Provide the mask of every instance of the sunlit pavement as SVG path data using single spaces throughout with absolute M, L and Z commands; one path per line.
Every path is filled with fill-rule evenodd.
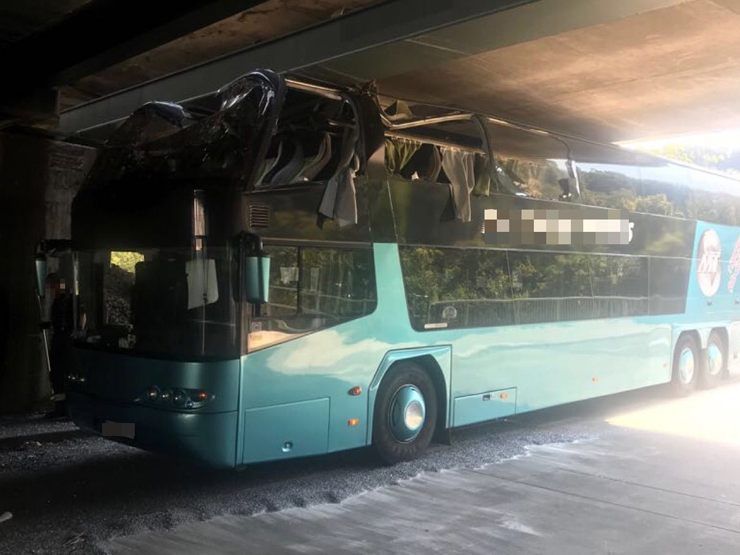
M 607 420 L 611 424 L 616 426 L 685 437 L 703 441 L 740 446 L 740 384 L 734 384 L 709 391 L 703 391 L 688 397 L 652 405 L 646 408 L 634 410 L 615 415 Z
M 117 538 L 104 546 L 112 552 L 191 553 L 369 552 L 520 553 L 740 553 L 740 384 L 735 383 L 679 400 L 652 400 L 644 409 L 632 407 L 607 417 L 595 439 L 530 447 L 526 455 L 478 468 L 431 472 L 334 503 L 264 513 L 252 516 L 223 516 L 161 532 Z

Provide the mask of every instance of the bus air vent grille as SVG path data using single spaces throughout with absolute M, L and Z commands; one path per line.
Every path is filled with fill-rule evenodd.
M 260 229 L 268 228 L 270 223 L 270 210 L 269 206 L 258 204 L 249 205 L 248 216 L 248 222 L 251 229 Z

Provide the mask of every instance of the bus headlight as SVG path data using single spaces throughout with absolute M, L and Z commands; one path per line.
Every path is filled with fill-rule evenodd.
M 163 408 L 172 407 L 180 409 L 198 409 L 215 398 L 214 395 L 206 391 L 198 389 L 176 388 L 161 388 L 156 385 L 150 385 L 142 395 L 133 400 L 135 403 L 155 406 Z
M 156 402 L 159 398 L 160 395 L 159 390 L 156 386 L 151 386 L 147 389 L 146 394 L 146 399 L 151 402 Z
M 67 381 L 72 383 L 76 383 L 83 384 L 86 382 L 86 376 L 81 372 L 72 372 L 66 376 Z
M 176 406 L 181 407 L 186 405 L 188 399 L 186 393 L 179 389 L 173 390 L 172 399 L 172 403 Z

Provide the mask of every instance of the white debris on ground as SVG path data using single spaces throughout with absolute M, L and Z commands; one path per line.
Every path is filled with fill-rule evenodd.
M 599 435 L 603 429 L 603 412 L 609 404 L 602 401 L 531 414 L 454 432 L 453 446 L 433 444 L 423 458 L 389 467 L 380 466 L 369 450 L 358 450 L 326 456 L 249 466 L 241 471 L 208 469 L 146 452 L 79 431 L 71 422 L 49 422 L 39 418 L 0 417 L 0 498 L 3 510 L 12 511 L 12 520 L 4 522 L 0 534 L 0 553 L 38 552 L 57 553 L 62 545 L 79 553 L 101 553 L 106 540 L 148 531 L 167 530 L 184 523 L 201 521 L 221 515 L 248 515 L 342 501 L 357 494 L 393 484 L 424 472 L 479 468 L 483 465 L 526 454 L 528 446 L 571 442 Z M 630 403 L 629 396 L 610 404 Z

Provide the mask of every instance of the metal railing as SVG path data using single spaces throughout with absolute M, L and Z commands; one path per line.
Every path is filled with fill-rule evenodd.
M 426 322 L 431 323 L 447 322 L 449 326 L 462 327 L 489 326 L 506 324 L 582 320 L 586 319 L 623 317 L 649 314 L 650 298 L 646 296 L 637 297 L 615 296 L 571 296 L 569 297 L 553 297 L 506 299 L 459 299 L 429 303 L 426 315 Z M 454 317 L 443 318 L 443 312 L 451 307 L 455 310 Z

